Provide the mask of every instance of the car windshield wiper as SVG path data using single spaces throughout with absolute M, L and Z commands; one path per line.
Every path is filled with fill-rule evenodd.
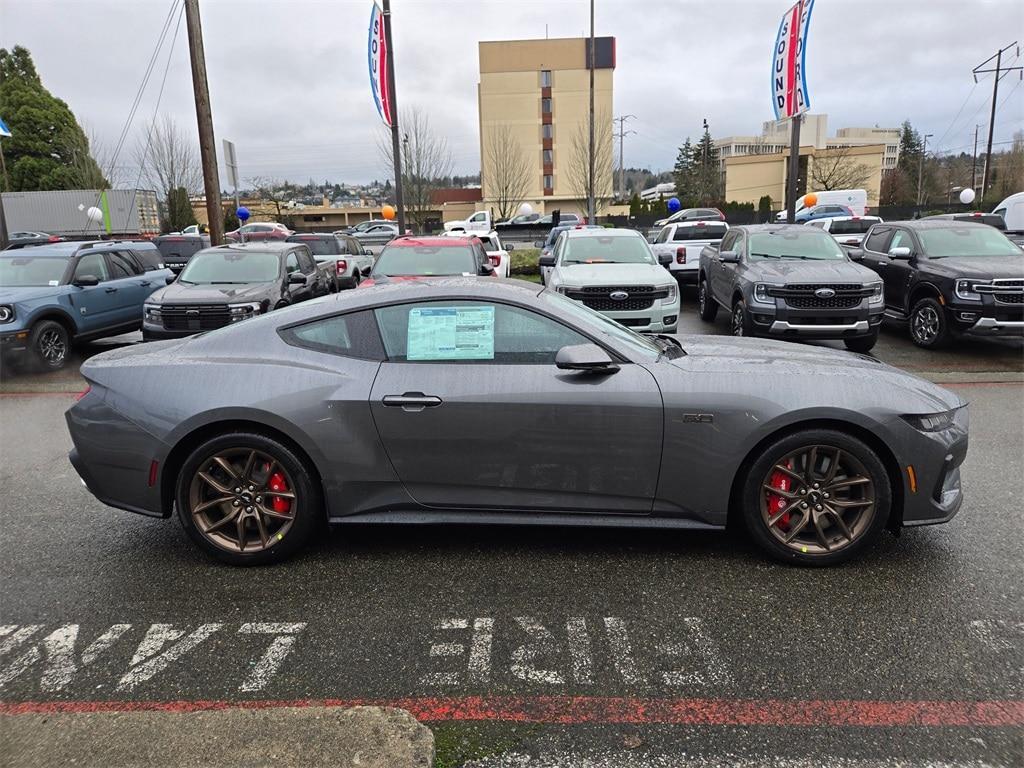
M 178 278 L 175 282 L 182 284 L 194 285 L 195 283 L 191 281 L 185 280 Z
M 782 257 L 778 255 L 763 253 L 751 253 L 751 257 L 767 258 L 776 259 L 781 259 Z

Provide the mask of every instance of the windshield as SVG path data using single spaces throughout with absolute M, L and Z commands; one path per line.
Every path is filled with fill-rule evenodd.
M 817 229 L 800 227 L 769 232 L 752 233 L 749 238 L 749 252 L 751 260 L 756 261 L 768 259 L 835 260 L 845 260 L 846 256 L 832 237 Z
M 454 245 L 452 246 L 406 246 L 385 248 L 377 260 L 372 270 L 372 275 L 412 276 L 459 275 L 463 274 L 476 275 L 478 270 L 473 248 L 467 245 Z
M 198 237 L 171 237 L 169 238 L 159 238 L 156 242 L 157 247 L 162 255 L 167 256 L 174 256 L 185 257 L 190 256 L 206 247 L 209 247 L 209 242 L 204 242 L 202 238 Z
M 277 252 L 241 251 L 221 251 L 211 250 L 198 253 L 189 262 L 179 277 L 179 282 L 197 284 L 235 284 L 272 282 L 280 276 L 280 262 Z
M 845 220 L 835 220 L 831 222 L 829 229 L 830 234 L 837 235 L 864 234 L 874 224 L 882 220 L 875 218 L 870 219 L 864 218 L 859 219 Z
M 700 225 L 689 227 L 683 226 L 677 227 L 672 237 L 672 241 L 702 240 L 720 240 L 729 228 L 724 224 L 718 224 Z
M 569 237 L 563 249 L 561 264 L 593 264 L 612 263 L 657 264 L 645 240 L 639 235 L 588 235 L 580 237 Z
M 289 242 L 300 242 L 306 246 L 314 256 L 338 255 L 340 251 L 337 241 L 332 238 L 289 238 Z
M 987 226 L 973 225 L 971 226 L 930 229 L 922 229 L 918 231 L 925 255 L 929 258 L 988 256 L 1021 256 L 1021 250 L 999 231 Z
M 582 329 L 588 331 L 593 335 L 606 337 L 628 346 L 639 355 L 648 360 L 657 360 L 663 350 L 650 339 L 639 334 L 598 312 L 587 307 L 581 302 L 575 301 L 555 292 L 543 291 L 540 295 L 542 299 L 556 306 L 560 309 L 574 316 Z
M 58 286 L 67 266 L 67 258 L 37 257 L 0 257 L 0 287 Z

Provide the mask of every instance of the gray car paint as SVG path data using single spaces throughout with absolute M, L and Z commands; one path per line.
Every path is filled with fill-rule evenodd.
M 70 458 L 91 491 L 105 503 L 145 514 L 170 516 L 174 469 L 199 436 L 239 428 L 270 427 L 306 452 L 323 485 L 328 517 L 334 522 L 357 520 L 447 521 L 475 511 L 484 520 L 719 528 L 726 522 L 734 480 L 764 439 L 803 425 L 826 423 L 855 432 L 874 444 L 889 463 L 904 507 L 900 523 L 940 522 L 956 513 L 961 497 L 944 509 L 932 496 L 948 455 L 957 467 L 967 450 L 967 410 L 957 394 L 863 356 L 775 341 L 708 337 L 679 337 L 686 356 L 652 362 L 621 341 L 578 324 L 574 314 L 537 295 L 537 286 L 516 281 L 452 279 L 405 281 L 325 297 L 193 338 L 115 350 L 92 357 L 81 369 L 93 389 L 66 412 L 74 447 Z M 556 370 L 555 366 L 450 366 L 455 370 L 354 359 L 290 346 L 276 332 L 279 328 L 355 309 L 434 299 L 493 300 L 538 310 L 582 331 L 620 363 L 618 372 L 604 375 Z M 378 407 L 385 394 L 436 390 L 453 405 L 412 413 Z M 959 408 L 954 426 L 934 434 L 915 430 L 901 415 L 934 413 Z M 915 466 L 920 492 L 910 492 L 904 469 Z M 159 469 L 154 486 L 147 482 L 153 460 Z M 693 414 L 710 414 L 712 420 L 692 421 Z

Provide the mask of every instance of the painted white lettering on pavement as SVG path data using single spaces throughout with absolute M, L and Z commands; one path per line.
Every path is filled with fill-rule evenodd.
M 210 623 L 202 625 L 186 636 L 185 631 L 176 629 L 171 624 L 152 624 L 139 645 L 129 665 L 129 669 L 122 677 L 117 687 L 117 691 L 130 691 L 165 669 L 173 662 L 182 657 L 224 626 L 220 623 Z M 165 651 L 160 651 L 168 643 L 173 644 Z
M 513 620 L 531 637 L 533 643 L 521 645 L 513 651 L 511 671 L 517 677 L 523 680 L 551 684 L 564 684 L 564 678 L 562 674 L 555 670 L 535 668 L 534 661 L 542 654 L 553 652 L 558 652 L 554 636 L 538 621 L 530 617 L 517 617 Z
M 19 656 L 0 672 L 0 687 L 19 676 L 46 656 L 46 665 L 41 675 L 40 688 L 47 692 L 60 691 L 71 683 L 80 666 L 75 654 L 75 648 L 79 632 L 79 624 L 69 624 L 58 628 Z M 131 628 L 131 624 L 115 624 L 85 648 L 80 659 L 81 667 L 87 667 Z M 39 629 L 39 625 L 35 625 L 28 634 L 21 636 L 25 639 Z M 13 640 L 19 636 L 20 632 L 13 634 L 9 640 Z
M 682 623 L 686 630 L 689 642 L 674 642 L 664 643 L 658 646 L 658 651 L 666 656 L 683 657 L 697 661 L 699 668 L 684 667 L 662 672 L 662 681 L 669 686 L 704 685 L 724 686 L 731 683 L 731 678 L 723 663 L 713 642 L 704 629 L 701 619 L 694 617 L 682 618 Z
M 242 625 L 238 631 L 241 634 L 273 635 L 274 639 L 238 690 L 249 692 L 261 690 L 278 671 L 286 657 L 291 651 L 297 639 L 297 635 L 306 627 L 306 623 L 247 623 Z
M 613 662 L 618 672 L 627 684 L 636 685 L 643 682 L 635 661 L 628 633 L 624 619 L 615 617 L 606 617 L 604 620 L 612 653 Z
M 593 683 L 593 665 L 585 618 L 581 617 L 569 617 L 566 622 L 569 652 L 572 665 L 574 679 L 576 683 L 589 684 Z

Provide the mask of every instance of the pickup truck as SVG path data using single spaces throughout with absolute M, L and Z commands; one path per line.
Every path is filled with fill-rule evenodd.
M 707 245 L 700 255 L 698 309 L 701 320 L 712 322 L 720 306 L 730 313 L 732 334 L 738 336 L 770 336 L 787 340 L 808 339 L 841 339 L 850 351 L 868 352 L 876 343 L 883 316 L 883 284 L 876 274 L 850 259 L 831 236 L 812 226 L 771 224 L 733 227 L 723 238 L 719 247 Z
M 510 277 L 511 258 L 509 252 L 514 249 L 512 244 L 503 244 L 497 232 L 492 231 L 488 233 L 481 233 L 476 236 L 480 241 L 494 270 L 495 276 L 502 278 Z M 460 231 L 444 232 L 444 236 L 453 237 L 466 237 L 465 233 Z
M 58 370 L 66 364 L 73 343 L 93 340 L 138 330 L 142 325 L 144 304 L 150 295 L 173 280 L 173 273 L 165 267 L 156 248 L 115 241 L 67 242 L 5 252 L 0 257 L 0 350 L 4 359 L 28 358 L 35 367 L 44 371 Z
M 664 226 L 651 245 L 652 250 L 663 264 L 667 258 L 670 272 L 680 284 L 688 284 L 696 286 L 699 270 L 700 254 L 706 245 L 717 245 L 730 227 L 723 221 L 698 220 L 673 223 Z
M 487 233 L 493 231 L 493 227 L 489 211 L 477 211 L 465 220 L 456 220 L 444 222 L 444 230 L 447 232 L 454 232 L 459 231 L 477 233 Z

